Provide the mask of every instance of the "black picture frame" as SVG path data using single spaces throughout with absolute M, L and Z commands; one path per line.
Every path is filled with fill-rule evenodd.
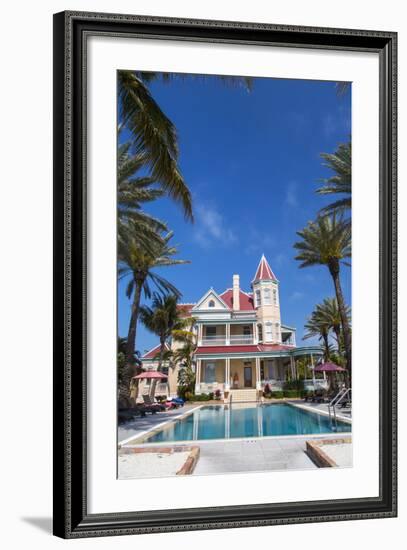
M 396 295 L 397 287 L 396 264 L 396 88 L 397 70 L 396 65 L 397 33 L 391 32 L 184 19 L 66 11 L 54 15 L 54 451 L 54 535 L 66 538 L 192 530 L 393 517 L 397 514 L 397 471 L 396 320 Z M 380 154 L 380 263 L 380 401 L 380 495 L 376 498 L 359 498 L 339 500 L 195 508 L 127 513 L 88 514 L 87 509 L 87 453 L 86 298 L 87 294 L 86 265 L 86 85 L 86 49 L 87 37 L 101 33 L 112 36 L 141 36 L 172 40 L 219 42 L 302 48 L 376 52 L 380 59 Z

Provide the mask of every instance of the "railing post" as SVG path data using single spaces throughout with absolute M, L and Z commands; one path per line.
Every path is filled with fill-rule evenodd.
M 230 345 L 230 325 L 228 322 L 226 325 L 226 345 Z

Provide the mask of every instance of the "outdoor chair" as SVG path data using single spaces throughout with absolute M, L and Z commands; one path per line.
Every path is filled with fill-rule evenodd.
M 142 395 L 143 400 L 144 404 L 145 405 L 150 408 L 155 408 L 156 412 L 163 411 L 166 409 L 165 405 L 164 405 L 153 399 L 148 395 Z

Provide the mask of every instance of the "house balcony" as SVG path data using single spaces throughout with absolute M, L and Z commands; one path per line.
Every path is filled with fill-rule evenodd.
M 254 341 L 253 335 L 240 335 L 230 335 L 228 340 L 225 335 L 203 336 L 201 344 L 203 346 L 209 346 L 242 345 L 251 345 L 255 344 L 255 339 Z

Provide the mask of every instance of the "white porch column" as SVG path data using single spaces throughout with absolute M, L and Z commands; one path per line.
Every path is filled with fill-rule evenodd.
M 226 326 L 226 345 L 230 345 L 230 324 L 228 323 L 224 326 Z
M 252 328 L 253 334 L 253 344 L 257 344 L 258 343 L 257 334 L 257 325 L 255 321 L 253 324 L 253 330 Z
M 255 361 L 256 369 L 255 367 L 256 373 L 256 388 L 257 390 L 261 390 L 261 375 L 260 362 L 260 358 L 256 356 Z
M 196 376 L 195 393 L 199 394 L 200 393 L 201 375 L 201 365 L 202 361 L 201 359 L 197 359 Z
M 225 361 L 225 390 L 228 391 L 230 390 L 230 358 L 226 358 Z
M 203 330 L 203 326 L 202 324 L 198 324 L 198 346 L 202 345 L 202 338 Z
M 295 370 L 294 359 L 292 355 L 290 355 L 290 361 L 291 373 L 294 380 L 295 377 Z

